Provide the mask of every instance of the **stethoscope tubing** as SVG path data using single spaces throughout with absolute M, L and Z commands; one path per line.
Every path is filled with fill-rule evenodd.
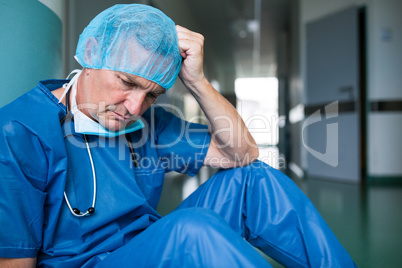
M 85 213 L 81 212 L 78 208 L 73 208 L 70 203 L 66 192 L 64 190 L 64 198 L 66 202 L 69 209 L 73 216 L 79 217 L 88 216 L 92 215 L 95 211 L 96 194 L 97 192 L 96 185 L 97 187 L 96 180 L 96 174 L 91 152 L 89 145 L 87 136 L 83 133 L 83 137 L 85 141 L 86 147 L 91 165 L 92 170 L 93 184 L 93 193 L 92 206 L 88 208 L 86 212 Z M 63 125 L 66 121 L 70 120 L 72 121 L 74 120 L 70 109 L 70 88 L 66 88 L 65 93 L 62 97 L 61 100 L 65 94 L 66 98 L 66 115 L 60 120 L 60 124 Z M 72 86 L 69 82 L 68 86 Z M 78 73 L 76 76 L 79 75 Z M 73 78 L 77 79 L 76 77 Z

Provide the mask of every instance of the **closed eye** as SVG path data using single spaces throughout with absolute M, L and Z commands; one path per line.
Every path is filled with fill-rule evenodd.
M 158 94 L 154 93 L 149 93 L 148 92 L 147 97 L 151 99 L 156 99 L 158 96 Z
M 122 83 L 127 86 L 132 87 L 136 86 L 136 84 L 132 82 L 124 80 L 125 79 L 121 79 Z

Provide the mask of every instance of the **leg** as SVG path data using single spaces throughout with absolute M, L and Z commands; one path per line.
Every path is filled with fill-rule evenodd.
M 243 236 L 253 245 L 259 248 L 265 253 L 288 267 L 351 267 L 355 266 L 349 255 L 341 245 L 313 205 L 308 199 L 290 179 L 280 172 L 259 161 L 255 162 L 245 167 L 220 171 L 202 185 L 180 205 L 178 209 L 189 207 L 202 207 L 212 209 L 222 216 L 231 226 L 235 231 Z
M 199 208 L 192 208 L 173 212 L 159 220 L 119 249 L 113 252 L 100 263 L 99 267 L 218 267 L 270 267 L 269 263 L 252 247 L 230 228 L 224 220 L 214 212 L 210 210 Z

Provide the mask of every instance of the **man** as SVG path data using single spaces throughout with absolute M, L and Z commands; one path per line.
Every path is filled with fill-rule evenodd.
M 250 134 L 234 108 L 212 88 L 203 73 L 203 36 L 176 25 L 159 10 L 143 5 L 128 5 L 117 5 L 99 14 L 82 33 L 77 48 L 76 58 L 83 67 L 71 80 L 50 80 L 41 82 L 37 87 L 1 110 L 0 174 L 0 265 L 58 267 L 132 267 L 154 266 L 191 267 L 263 267 L 269 265 L 244 239 L 287 266 L 336 267 L 354 266 L 353 262 L 313 206 L 291 181 L 281 173 L 258 161 L 258 150 Z M 155 211 L 160 195 L 165 173 L 172 170 L 195 175 L 203 164 L 223 168 L 180 205 L 176 211 L 163 218 Z M 157 98 L 173 85 L 178 74 L 189 92 L 195 97 L 210 123 L 210 130 L 205 126 L 186 122 L 163 109 L 151 107 Z M 219 131 L 231 127 L 231 132 Z M 216 120 L 223 117 L 231 120 Z

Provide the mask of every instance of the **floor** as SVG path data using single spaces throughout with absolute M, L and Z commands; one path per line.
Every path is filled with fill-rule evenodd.
M 358 267 L 369 268 L 385 267 L 389 268 L 394 267 L 402 267 L 402 191 L 402 187 L 369 186 L 363 188 L 358 185 L 334 182 L 323 180 L 311 180 L 305 180 L 295 181 L 305 194 L 309 197 L 335 234 L 341 243 L 350 254 Z M 282 267 L 282 266 L 270 259 L 271 264 L 275 267 Z
M 389 268 L 402 266 L 402 187 L 369 187 L 363 188 L 358 185 L 339 183 L 323 180 L 296 180 L 295 182 L 312 201 L 325 220 L 356 263 L 358 267 L 369 268 L 385 267 Z M 203 168 L 200 173 L 201 178 L 189 178 L 185 176 L 174 176 L 167 178 L 158 210 L 164 215 L 173 209 L 186 195 L 186 187 L 197 187 L 197 179 L 201 182 L 211 175 L 211 171 Z M 275 267 L 284 267 L 272 260 L 268 261 Z

